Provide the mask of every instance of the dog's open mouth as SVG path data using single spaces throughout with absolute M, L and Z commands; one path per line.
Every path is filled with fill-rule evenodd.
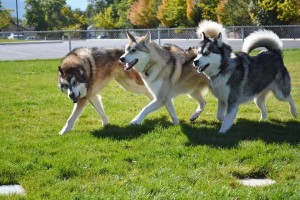
M 80 92 L 79 95 L 77 97 L 73 96 L 70 96 L 70 99 L 74 102 L 72 103 L 77 103 L 79 101 L 80 97 Z
M 138 59 L 133 60 L 132 62 L 128 63 L 126 63 L 125 68 L 125 70 L 130 70 L 138 61 Z
M 204 66 L 202 66 L 198 67 L 198 72 L 202 73 L 203 72 L 209 67 L 209 63 Z

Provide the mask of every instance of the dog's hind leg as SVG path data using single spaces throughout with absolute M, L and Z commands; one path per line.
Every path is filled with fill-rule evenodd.
M 169 112 L 170 115 L 172 119 L 174 125 L 180 124 L 179 123 L 176 113 L 173 103 L 173 100 L 172 99 L 168 99 L 165 104 L 166 107 L 168 112 Z
M 259 107 L 261 114 L 260 122 L 261 121 L 267 119 L 267 115 L 266 102 L 267 97 L 270 95 L 270 91 L 269 90 L 265 90 L 267 91 L 264 91 L 257 95 L 254 99 L 255 104 Z
M 291 95 L 290 95 L 288 99 L 288 101 L 290 105 L 290 111 L 295 118 L 299 117 L 298 116 L 298 112 L 296 108 L 295 104 Z
M 93 106 L 99 115 L 101 116 L 102 120 L 102 125 L 104 126 L 108 124 L 108 118 L 105 112 L 102 104 L 101 97 L 100 95 L 94 95 L 89 98 L 90 103 L 93 105 Z
M 70 131 L 73 127 L 76 121 L 83 111 L 86 106 L 87 102 L 87 99 L 85 98 L 81 98 L 83 99 L 79 99 L 79 101 L 75 104 L 74 105 L 73 110 L 65 125 L 59 133 L 59 135 L 62 135 Z
M 281 90 L 277 88 L 273 90 L 274 96 L 279 100 L 288 102 L 290 106 L 290 111 L 292 115 L 296 118 L 298 117 L 298 112 L 296 108 L 295 104 L 291 95 L 292 94 L 284 95 L 283 90 Z
M 154 100 L 150 102 L 147 106 L 144 107 L 141 111 L 130 123 L 132 125 L 139 125 L 148 114 L 162 107 L 163 105 L 163 101 L 161 100 L 154 99 Z
M 196 110 L 192 115 L 190 118 L 190 121 L 192 121 L 196 120 L 199 116 L 204 110 L 206 105 L 206 102 L 201 93 L 199 90 L 194 90 L 194 91 L 190 93 L 190 96 L 196 99 L 198 103 L 198 106 Z

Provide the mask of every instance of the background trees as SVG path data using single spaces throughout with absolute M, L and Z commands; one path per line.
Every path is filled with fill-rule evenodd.
M 0 7 L 0 30 L 1 30 L 8 27 L 10 24 L 11 18 L 11 14 L 10 16 L 11 11 L 7 9 L 2 9 L 4 8 Z
M 25 5 L 27 24 L 34 27 L 38 30 L 82 29 L 85 29 L 89 25 L 93 25 L 97 28 L 107 29 L 116 28 L 145 28 L 168 27 L 194 27 L 203 19 L 209 19 L 217 21 L 227 26 L 240 25 L 264 25 L 287 24 L 295 24 L 300 23 L 300 0 L 203 0 L 88 0 L 88 5 L 86 11 L 73 10 L 66 5 L 66 0 L 27 0 Z M 4 24 L 2 21 L 7 18 L 7 11 L 0 11 L 0 23 Z

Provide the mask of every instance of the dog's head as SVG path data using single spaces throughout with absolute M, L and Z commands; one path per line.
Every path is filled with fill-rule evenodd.
M 127 36 L 130 42 L 126 45 L 125 52 L 120 58 L 121 62 L 126 64 L 125 66 L 125 70 L 129 70 L 133 68 L 134 67 L 138 72 L 142 72 L 144 70 L 150 59 L 150 49 L 149 45 L 151 41 L 151 36 L 149 31 L 146 35 L 145 35 L 141 37 L 137 37 L 133 36 L 130 32 L 127 32 Z
M 66 93 L 68 96 L 73 102 L 73 103 L 77 103 L 79 99 L 85 97 L 87 94 L 88 86 L 88 82 L 86 74 L 84 69 L 80 66 L 75 66 L 69 67 L 63 66 L 63 61 L 60 66 L 58 68 L 58 86 L 62 92 Z
M 207 76 L 211 77 L 216 75 L 219 73 L 223 55 L 225 53 L 221 52 L 223 51 L 222 34 L 220 33 L 216 39 L 212 40 L 207 37 L 206 36 L 204 32 L 203 33 L 203 39 L 200 43 L 198 47 L 197 57 L 195 58 L 193 62 L 194 66 L 198 68 L 198 72 L 202 72 L 206 74 Z

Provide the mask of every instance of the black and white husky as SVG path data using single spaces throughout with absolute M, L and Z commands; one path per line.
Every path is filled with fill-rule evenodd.
M 265 103 L 269 93 L 272 92 L 278 100 L 289 102 L 290 110 L 295 119 L 298 115 L 298 113 L 291 95 L 291 78 L 283 62 L 282 47 L 282 43 L 278 36 L 271 31 L 263 30 L 257 31 L 249 35 L 243 43 L 242 52 L 238 53 L 233 53 L 231 47 L 225 43 L 222 37 L 226 37 L 225 29 L 218 23 L 210 21 L 205 21 L 200 23 L 197 32 L 199 36 L 202 34 L 203 38 L 198 47 L 198 52 L 197 56 L 194 60 L 194 66 L 198 68 L 198 71 L 206 74 L 210 80 L 209 85 L 212 92 L 218 100 L 218 105 L 217 118 L 223 123 L 218 133 L 224 133 L 230 129 L 238 111 L 239 104 L 244 103 L 253 99 L 261 111 L 261 120 L 267 119 L 267 113 Z M 252 50 L 259 47 L 263 47 L 267 49 L 254 56 L 248 55 Z

